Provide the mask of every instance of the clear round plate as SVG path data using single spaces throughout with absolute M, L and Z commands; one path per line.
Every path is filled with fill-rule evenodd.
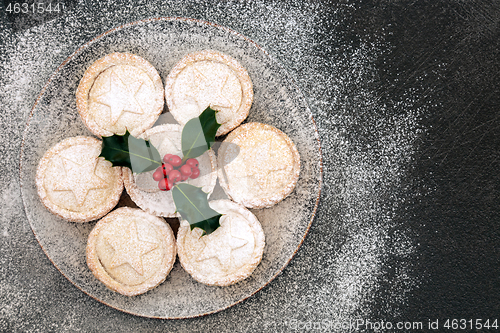
M 20 176 L 22 195 L 27 217 L 37 240 L 48 257 L 61 273 L 72 283 L 88 295 L 105 304 L 122 311 L 140 316 L 169 319 L 195 317 L 223 310 L 246 299 L 264 287 L 278 275 L 292 258 L 302 243 L 313 220 L 320 196 L 322 173 L 322 163 L 318 133 L 310 110 L 303 95 L 283 67 L 254 42 L 234 31 L 217 25 L 192 19 L 174 18 L 158 18 L 131 23 L 111 30 L 88 42 L 67 59 L 63 63 L 51 77 L 40 94 L 33 108 L 25 129 L 20 156 Z M 38 163 L 45 152 L 58 142 L 68 137 L 82 135 L 92 135 L 83 124 L 76 109 L 75 91 L 86 69 L 96 60 L 112 52 L 127 52 L 136 54 L 148 60 L 158 71 L 164 82 L 171 68 L 186 54 L 205 49 L 217 50 L 236 58 L 247 70 L 253 82 L 254 90 L 254 101 L 247 121 L 254 121 L 273 125 L 287 134 L 296 145 L 301 157 L 301 173 L 295 190 L 285 200 L 270 208 L 253 211 L 261 223 L 266 236 L 266 245 L 262 261 L 249 278 L 230 287 L 210 287 L 194 281 L 182 268 L 178 261 L 164 283 L 145 294 L 133 297 L 124 296 L 108 289 L 96 279 L 86 265 L 85 250 L 88 235 L 96 222 L 82 224 L 67 222 L 50 213 L 39 200 L 35 184 L 35 174 Z

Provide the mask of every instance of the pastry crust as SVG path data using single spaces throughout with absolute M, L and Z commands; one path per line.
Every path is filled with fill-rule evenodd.
M 220 219 L 220 227 L 210 234 L 202 236 L 202 230 L 198 228 L 191 230 L 188 222 L 182 219 L 177 237 L 177 245 L 180 264 L 197 281 L 208 285 L 223 286 L 231 285 L 243 280 L 250 276 L 262 259 L 265 243 L 265 237 L 260 223 L 252 212 L 242 206 L 229 200 L 218 200 L 209 202 L 210 207 L 223 215 Z
M 292 192 L 298 180 L 300 171 L 300 157 L 295 145 L 285 133 L 270 125 L 259 123 L 247 123 L 242 125 L 229 134 L 218 151 L 219 179 L 220 185 L 231 199 L 249 208 L 263 208 L 272 206 L 282 200 Z
M 65 139 L 48 150 L 39 162 L 36 175 L 36 184 L 39 197 L 48 210 L 66 220 L 74 222 L 86 222 L 100 218 L 113 209 L 119 201 L 123 188 L 121 167 L 113 167 L 110 162 L 100 156 L 102 141 L 91 137 L 78 136 Z
M 172 191 L 163 191 L 159 190 L 157 183 L 152 177 L 155 170 L 138 174 L 133 174 L 129 168 L 123 167 L 124 184 L 127 191 L 133 201 L 142 209 L 154 215 L 166 217 L 178 217 L 172 195 Z M 175 154 L 182 157 L 181 140 L 182 126 L 175 124 L 164 124 L 147 130 L 141 137 L 146 140 L 150 140 L 151 144 L 157 149 L 162 157 L 166 154 Z M 210 195 L 215 187 L 217 178 L 216 163 L 216 159 L 212 149 L 197 157 L 199 164 L 200 176 L 195 179 L 188 179 L 185 182 L 197 187 L 201 187 L 203 191 Z
M 146 60 L 136 55 L 125 53 L 112 53 L 94 62 L 85 72 L 76 91 L 76 101 L 78 111 L 84 123 L 93 134 L 100 136 L 110 136 L 114 134 L 123 135 L 127 129 L 133 136 L 137 136 L 153 125 L 163 110 L 164 102 L 164 92 L 161 79 L 155 68 Z
M 219 111 L 216 116 L 217 120 L 221 125 L 216 135 L 219 136 L 227 133 L 239 125 L 248 115 L 253 99 L 253 91 L 252 82 L 245 68 L 235 59 L 220 52 L 209 50 L 205 50 L 187 55 L 176 64 L 167 77 L 165 87 L 165 97 L 169 110 L 178 122 L 183 125 L 189 120 L 197 116 L 209 106 L 214 109 Z
M 109 214 L 99 221 L 89 235 L 86 250 L 87 264 L 94 276 L 110 289 L 127 296 L 136 296 L 154 288 L 163 282 L 171 270 L 175 261 L 176 253 L 175 239 L 171 228 L 163 219 L 147 213 L 141 210 L 127 207 L 122 207 Z

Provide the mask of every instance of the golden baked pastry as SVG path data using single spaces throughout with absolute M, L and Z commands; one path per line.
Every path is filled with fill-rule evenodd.
M 118 202 L 123 189 L 121 167 L 112 167 L 111 163 L 99 157 L 101 150 L 101 141 L 91 137 L 78 136 L 65 139 L 47 151 L 40 161 L 36 172 L 36 184 L 39 197 L 48 210 L 66 220 L 76 222 L 86 222 L 100 218 L 109 212 Z
M 186 55 L 176 64 L 167 77 L 165 87 L 165 96 L 169 110 L 178 122 L 183 125 L 189 120 L 198 116 L 209 106 L 214 109 L 219 111 L 216 116 L 217 122 L 221 125 L 217 132 L 217 136 L 226 134 L 240 124 L 248 115 L 253 99 L 253 90 L 251 80 L 246 70 L 234 58 L 219 52 L 211 50 L 206 50 Z
M 218 152 L 219 178 L 220 185 L 231 199 L 249 208 L 260 208 L 269 207 L 282 200 L 292 192 L 297 182 L 300 171 L 300 156 L 294 144 L 286 134 L 271 125 L 259 123 L 248 123 L 240 126 L 229 134 L 221 146 Z
M 114 134 L 123 135 L 127 129 L 133 136 L 137 136 L 153 125 L 163 110 L 164 102 L 164 93 L 161 79 L 155 68 L 146 60 L 136 55 L 124 53 L 112 53 L 96 61 L 87 69 L 76 91 L 77 108 L 84 123 L 91 132 L 99 136 L 110 136 Z
M 122 207 L 112 212 L 99 221 L 89 235 L 86 250 L 87 264 L 94 276 L 110 289 L 127 296 L 134 296 L 144 293 L 157 286 L 164 281 L 172 268 L 175 261 L 176 253 L 175 239 L 171 228 L 163 219 L 152 215 L 141 210 L 127 207 Z
M 210 234 L 202 236 L 202 230 L 198 228 L 191 230 L 189 223 L 182 219 L 177 236 L 177 245 L 180 263 L 185 270 L 197 281 L 208 285 L 227 286 L 243 280 L 250 276 L 262 259 L 265 243 L 265 237 L 261 226 L 255 215 L 242 206 L 229 200 L 218 200 L 209 202 L 210 207 L 223 215 L 220 219 L 220 227 Z
M 171 217 L 178 216 L 172 195 L 172 191 L 161 191 L 158 187 L 158 182 L 153 179 L 154 170 L 138 174 L 134 174 L 129 168 L 123 167 L 123 174 L 125 187 L 132 200 L 141 208 L 150 213 L 158 216 Z M 142 138 L 150 141 L 152 145 L 156 148 L 162 157 L 167 154 L 175 154 L 182 158 L 181 140 L 182 126 L 175 124 L 163 124 L 165 125 L 156 126 L 146 131 L 141 137 Z M 212 149 L 197 157 L 199 164 L 200 176 L 195 179 L 189 179 L 185 182 L 197 187 L 201 187 L 204 192 L 211 194 L 216 184 L 217 175 L 216 166 L 216 159 Z

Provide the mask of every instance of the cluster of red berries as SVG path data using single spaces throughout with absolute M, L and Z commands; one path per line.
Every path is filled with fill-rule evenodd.
M 160 190 L 167 191 L 171 189 L 176 183 L 187 180 L 189 178 L 194 179 L 198 178 L 200 172 L 198 168 L 199 164 L 198 160 L 194 158 L 190 158 L 183 163 L 183 161 L 179 156 L 171 154 L 166 154 L 163 158 L 163 162 L 161 166 L 157 168 L 153 175 L 153 179 L 158 182 L 158 186 Z

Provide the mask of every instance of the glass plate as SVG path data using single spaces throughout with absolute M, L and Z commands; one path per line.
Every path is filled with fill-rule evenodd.
M 66 60 L 51 77 L 37 99 L 25 129 L 20 158 L 21 189 L 27 217 L 37 240 L 50 260 L 67 279 L 91 297 L 116 309 L 140 316 L 162 318 L 187 318 L 211 313 L 225 309 L 249 297 L 261 289 L 280 273 L 298 250 L 312 222 L 319 201 L 322 167 L 319 140 L 314 121 L 304 97 L 286 71 L 255 43 L 230 29 L 197 20 L 177 18 L 160 18 L 136 22 L 113 29 L 87 43 Z M 164 283 L 143 295 L 128 298 L 109 290 L 93 276 L 86 264 L 85 249 L 88 235 L 96 222 L 82 224 L 67 222 L 50 213 L 39 200 L 35 185 L 35 173 L 39 160 L 48 149 L 65 138 L 80 135 L 92 135 L 83 124 L 76 110 L 75 91 L 86 69 L 96 60 L 112 52 L 127 52 L 136 54 L 148 60 L 158 71 L 164 81 L 172 67 L 186 54 L 203 49 L 214 49 L 225 53 L 237 59 L 247 70 L 253 82 L 254 92 L 254 101 L 247 120 L 270 124 L 284 131 L 295 142 L 301 157 L 301 171 L 298 183 L 292 194 L 279 204 L 267 209 L 253 210 L 263 227 L 266 237 L 266 245 L 262 261 L 249 278 L 230 287 L 211 287 L 196 282 L 183 270 L 178 261 Z

